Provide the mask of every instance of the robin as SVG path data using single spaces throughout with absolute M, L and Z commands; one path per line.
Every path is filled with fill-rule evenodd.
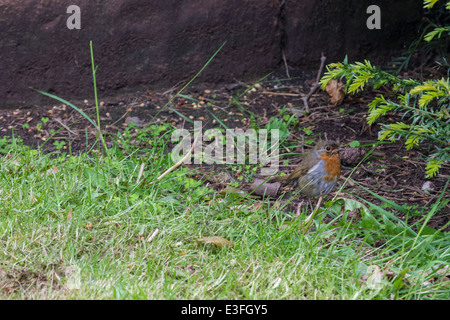
M 341 165 L 339 151 L 344 150 L 334 141 L 329 140 L 327 141 L 320 141 L 299 164 L 291 174 L 285 176 L 272 178 L 268 180 L 269 183 L 273 182 L 282 181 L 283 186 L 294 181 L 294 187 L 300 187 L 300 192 L 309 197 L 313 197 L 318 196 L 322 197 L 330 193 L 340 177 L 341 169 Z

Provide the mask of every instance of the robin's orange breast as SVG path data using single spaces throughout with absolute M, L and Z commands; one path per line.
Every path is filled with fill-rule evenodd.
M 340 175 L 340 162 L 338 167 L 330 161 L 326 161 L 320 158 L 313 167 L 306 172 L 303 176 L 299 177 L 297 184 L 301 192 L 307 196 L 311 197 L 323 195 L 323 196 L 331 192 L 337 181 Z
M 341 168 L 340 158 L 338 154 L 335 154 L 329 155 L 325 153 L 321 155 L 319 155 L 319 159 L 323 160 L 325 162 L 323 179 L 327 181 L 332 181 L 340 178 Z
M 302 193 L 309 197 L 316 196 L 324 196 L 332 190 L 340 176 L 341 168 L 339 153 L 341 150 L 338 143 L 331 141 L 320 141 L 308 154 L 290 174 L 284 177 L 275 177 L 270 179 L 269 182 L 283 181 L 285 183 L 294 182 L 294 186 L 298 187 Z

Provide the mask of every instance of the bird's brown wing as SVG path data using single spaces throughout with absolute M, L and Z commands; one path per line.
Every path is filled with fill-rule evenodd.
M 268 180 L 268 183 L 278 182 L 282 181 L 284 186 L 285 185 L 288 184 L 302 176 L 308 171 L 308 168 L 305 168 L 301 166 L 298 166 L 293 172 L 288 175 L 282 176 L 274 177 Z
M 280 177 L 274 177 L 268 180 L 269 183 L 281 181 L 283 181 L 282 185 L 285 185 L 291 182 L 296 180 L 307 173 L 313 166 L 317 161 L 316 157 L 313 151 L 310 151 L 308 154 L 293 171 L 288 175 Z M 322 146 L 322 141 L 320 141 L 313 150 L 319 150 Z

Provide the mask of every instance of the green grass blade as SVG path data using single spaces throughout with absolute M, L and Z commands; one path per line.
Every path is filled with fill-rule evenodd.
M 230 128 L 225 124 L 213 113 L 209 110 L 208 111 L 215 120 L 224 128 L 226 129 L 224 130 L 229 130 Z M 231 134 L 235 137 L 237 137 L 233 130 L 230 130 Z
M 173 108 L 169 107 L 166 107 L 170 110 L 174 112 L 181 117 L 186 121 L 192 124 L 194 124 L 194 121 L 190 119 L 180 112 Z
M 209 59 L 203 66 L 197 74 L 192 78 L 170 99 L 155 115 L 152 119 L 152 120 L 156 118 L 171 102 L 185 90 L 185 88 L 189 86 L 201 73 L 209 64 L 221 50 L 224 46 L 226 44 L 226 40 L 219 48 Z
M 381 196 L 366 188 L 357 182 L 352 179 L 352 181 L 363 189 L 370 194 L 383 202 L 388 204 L 394 208 L 404 213 L 407 213 L 407 210 L 402 206 L 397 204 L 391 200 L 388 199 Z

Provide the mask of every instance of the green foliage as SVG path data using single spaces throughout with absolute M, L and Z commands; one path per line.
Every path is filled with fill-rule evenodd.
M 440 28 L 436 28 L 432 31 L 427 34 L 424 39 L 428 42 L 429 42 L 432 40 L 437 36 L 439 38 L 441 38 L 442 33 L 446 32 L 450 32 L 450 27 L 442 27 Z
M 353 141 L 349 143 L 349 147 L 356 148 L 360 146 L 360 142 L 356 140 Z
M 5 155 L 9 153 L 18 152 L 29 150 L 29 147 L 24 145 L 22 139 L 15 137 L 9 138 L 11 137 L 5 136 L 0 139 L 0 156 Z
M 56 141 L 52 144 L 55 146 L 57 150 L 61 150 L 64 146 L 66 144 L 65 141 Z
M 434 50 L 439 54 L 447 65 L 448 53 L 448 39 L 450 35 L 450 13 L 450 1 L 428 0 L 424 0 L 424 9 L 432 9 L 438 1 L 440 3 L 434 11 L 438 13 L 429 21 L 428 27 L 433 29 L 424 35 L 423 39 L 426 41 L 426 51 L 430 51 Z
M 373 66 L 369 61 L 359 62 L 352 64 L 348 63 L 347 58 L 341 63 L 333 63 L 327 66 L 328 70 L 320 81 L 323 90 L 332 79 L 346 79 L 346 92 L 354 95 L 368 86 L 378 89 L 382 86 L 391 86 L 394 92 L 394 96 L 389 98 L 381 95 L 373 99 L 369 106 L 368 123 L 372 125 L 383 116 L 390 113 L 402 113 L 402 122 L 387 124 L 381 124 L 382 128 L 379 134 L 379 141 L 387 140 L 394 141 L 405 139 L 405 147 L 409 150 L 423 142 L 427 141 L 436 149 L 428 158 L 426 169 L 428 178 L 435 176 L 444 162 L 448 162 L 450 158 L 450 145 L 449 141 L 450 123 L 450 85 L 449 78 L 444 78 L 422 82 L 411 79 L 402 79 Z
M 279 119 L 274 117 L 270 119 L 269 123 L 266 124 L 266 128 L 265 129 L 269 132 L 272 130 L 279 130 L 279 138 L 282 140 L 287 139 L 290 135 L 289 125 L 294 116 L 291 116 L 286 122 L 285 119 Z
M 13 290 L 0 290 L 0 299 L 105 299 L 118 298 L 141 299 L 301 299 L 305 297 L 328 299 L 448 299 L 447 270 L 450 261 L 449 250 L 450 236 L 442 231 L 448 224 L 437 230 L 428 226 L 430 218 L 447 205 L 446 193 L 450 182 L 446 184 L 436 200 L 427 206 L 402 206 L 367 189 L 381 204 L 360 200 L 339 198 L 325 203 L 325 207 L 313 221 L 315 227 L 304 231 L 300 227 L 307 210 L 297 217 L 289 202 L 282 204 L 256 200 L 237 189 L 239 182 L 231 183 L 226 192 L 216 192 L 199 176 L 200 172 L 181 166 L 154 184 L 155 178 L 174 164 L 166 152 L 169 145 L 170 129 L 164 125 L 145 128 L 130 123 L 126 134 L 111 137 L 113 141 L 125 140 L 108 149 L 105 156 L 98 161 L 88 153 L 55 157 L 42 151 L 25 149 L 20 139 L 1 138 L 0 185 L 1 204 L 0 225 L 0 250 L 9 254 L 0 255 L 0 263 L 5 274 L 3 283 Z M 46 290 L 42 290 L 42 283 L 27 284 L 27 290 L 13 286 L 25 272 L 53 280 L 45 282 Z M 198 244 L 200 238 L 221 236 L 235 244 L 233 248 L 214 248 Z M 257 173 L 257 165 L 238 165 L 233 168 L 234 176 L 251 176 Z M 405 221 L 397 217 L 397 211 L 406 217 Z M 147 164 L 141 173 L 142 163 Z
M 57 96 L 37 89 L 32 89 L 37 92 L 54 99 L 63 103 L 69 106 L 79 113 L 94 126 L 96 130 L 97 138 L 100 140 L 103 147 L 103 151 L 106 151 L 107 149 L 106 143 L 104 139 L 100 124 L 99 105 L 97 95 L 96 77 L 97 67 L 99 67 L 94 65 L 93 45 L 91 40 L 90 42 L 91 64 L 92 68 L 93 82 L 95 98 L 96 109 L 97 117 L 97 124 L 82 110 L 73 104 L 69 102 L 64 99 Z M 48 117 L 43 117 L 40 122 L 36 125 L 36 130 L 41 131 L 42 129 L 42 125 L 48 121 Z M 99 148 L 99 150 L 99 156 L 101 153 Z
M 424 0 L 424 8 L 430 9 L 439 1 L 441 0 Z M 446 4 L 446 7 L 450 9 L 450 2 L 449 0 Z

